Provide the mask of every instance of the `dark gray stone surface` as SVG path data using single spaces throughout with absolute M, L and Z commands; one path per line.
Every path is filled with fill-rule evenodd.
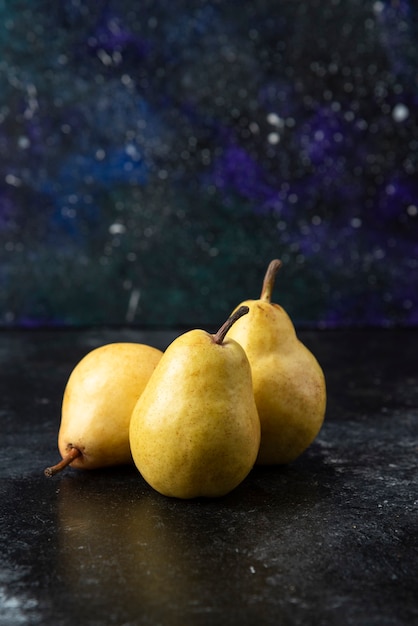
M 389 330 L 300 332 L 300 336 L 320 360 L 327 377 L 329 402 L 325 424 L 315 444 L 289 467 L 256 468 L 234 492 L 219 500 L 178 501 L 161 496 L 148 487 L 135 468 L 127 467 L 90 472 L 66 471 L 50 480 L 44 477 L 43 468 L 58 460 L 56 444 L 62 394 L 69 373 L 79 359 L 96 345 L 121 340 L 143 341 L 163 349 L 178 333 L 111 330 L 17 331 L 0 333 L 0 456 L 0 625 L 66 626 L 72 624 L 129 626 L 138 625 L 236 625 L 411 626 L 418 623 L 417 574 L 418 331 Z

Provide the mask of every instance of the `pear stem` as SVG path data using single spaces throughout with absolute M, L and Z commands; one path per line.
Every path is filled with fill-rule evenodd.
M 221 345 L 227 333 L 233 324 L 241 317 L 249 312 L 249 306 L 242 305 L 234 312 L 231 315 L 220 328 L 217 333 L 213 335 L 213 339 L 215 343 Z
M 68 452 L 63 458 L 60 462 L 53 466 L 47 467 L 44 471 L 45 476 L 51 477 L 58 473 L 67 467 L 74 460 L 78 457 L 82 455 L 81 451 L 75 447 L 71 447 Z
M 270 263 L 268 267 L 264 278 L 261 292 L 260 299 L 266 302 L 271 302 L 273 288 L 274 286 L 276 275 L 278 271 L 282 265 L 282 261 L 278 259 L 273 259 Z

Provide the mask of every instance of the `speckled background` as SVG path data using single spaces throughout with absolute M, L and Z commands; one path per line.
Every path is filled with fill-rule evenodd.
M 418 244 L 418 127 L 418 5 L 405 0 L 257 1 L 74 0 L 44 1 L 0 0 L 0 322 L 2 326 L 60 324 L 212 325 L 222 321 L 240 300 L 258 296 L 268 260 L 279 256 L 283 261 L 273 298 L 284 305 L 298 325 L 319 326 L 417 324 Z

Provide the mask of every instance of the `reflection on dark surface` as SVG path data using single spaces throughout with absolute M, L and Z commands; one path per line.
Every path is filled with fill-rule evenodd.
M 295 482 L 291 499 L 284 493 L 282 502 L 272 500 L 264 512 L 259 509 L 260 501 L 265 505 L 270 496 L 262 488 L 249 484 L 242 486 L 240 498 L 237 492 L 222 500 L 212 500 L 178 501 L 160 496 L 127 469 L 126 481 L 121 481 L 116 489 L 113 483 L 107 490 L 105 484 L 92 473 L 68 476 L 61 481 L 58 498 L 59 571 L 64 583 L 75 597 L 79 609 L 101 613 L 103 605 L 102 598 L 106 598 L 106 611 L 115 602 L 124 607 L 125 619 L 146 615 L 157 622 L 170 614 L 170 623 L 184 624 L 184 616 L 188 615 L 188 623 L 199 623 L 199 617 L 207 613 L 216 614 L 222 604 L 221 598 L 235 609 L 236 615 L 254 611 L 254 618 L 261 609 L 259 603 L 273 584 L 276 594 L 287 593 L 283 587 L 290 556 L 297 551 L 298 531 L 313 537 L 316 531 L 306 515 L 317 501 L 315 485 L 300 485 L 299 495 Z M 290 533 L 287 525 L 296 512 L 296 526 Z M 282 516 L 282 532 L 277 531 L 278 515 Z M 280 472 L 273 470 L 271 474 L 280 481 Z M 225 577 L 230 583 L 225 587 Z

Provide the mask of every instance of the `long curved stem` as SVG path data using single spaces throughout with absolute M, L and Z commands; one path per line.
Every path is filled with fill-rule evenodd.
M 273 288 L 274 286 L 276 275 L 278 271 L 282 265 L 282 261 L 278 259 L 273 259 L 270 263 L 268 267 L 264 278 L 261 292 L 260 299 L 267 302 L 271 302 Z
M 81 451 L 75 447 L 71 447 L 68 452 L 63 458 L 60 462 L 53 466 L 47 467 L 44 471 L 45 476 L 51 477 L 58 473 L 64 469 L 69 465 L 70 465 L 72 461 L 82 455 Z
M 231 315 L 221 327 L 213 337 L 214 342 L 220 345 L 223 341 L 227 333 L 233 324 L 241 317 L 249 312 L 249 307 L 245 305 L 242 305 L 234 312 Z

